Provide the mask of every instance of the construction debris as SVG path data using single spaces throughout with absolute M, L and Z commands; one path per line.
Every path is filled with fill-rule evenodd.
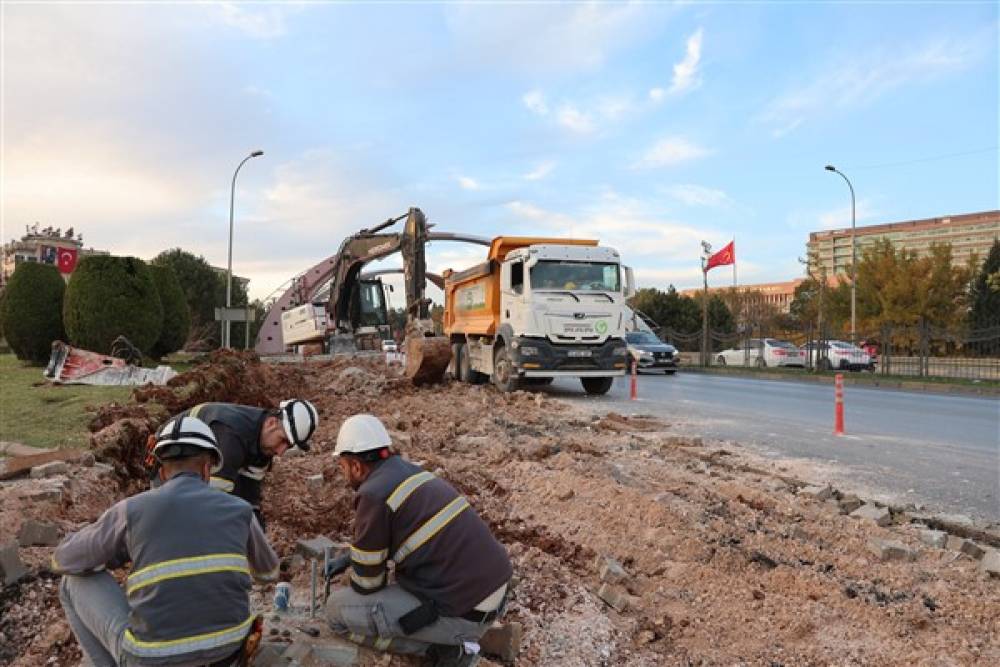
M 33 519 L 28 519 L 22 523 L 21 527 L 18 533 L 18 544 L 23 547 L 32 546 L 53 546 L 57 545 L 60 539 L 60 532 L 58 526 L 51 524 L 37 521 Z
M 178 374 L 171 367 L 162 365 L 152 369 L 129 363 L 126 359 L 101 354 L 70 346 L 60 341 L 54 341 L 49 363 L 42 375 L 55 384 L 122 385 L 163 385 Z
M 7 585 L 16 583 L 27 571 L 20 559 L 18 551 L 18 542 L 9 542 L 0 546 L 0 583 Z
M 871 520 L 877 525 L 882 527 L 887 526 L 891 523 L 892 519 L 891 513 L 888 508 L 880 507 L 873 505 L 865 505 L 850 513 L 851 517 Z
M 517 621 L 508 623 L 496 623 L 488 629 L 479 642 L 483 654 L 496 656 L 509 663 L 513 663 L 517 658 L 520 652 L 523 630 L 523 625 Z

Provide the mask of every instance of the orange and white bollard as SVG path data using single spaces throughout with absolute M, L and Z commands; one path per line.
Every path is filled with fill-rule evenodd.
M 843 375 L 839 373 L 835 375 L 835 422 L 834 435 L 844 435 L 844 414 L 843 391 Z
M 637 400 L 637 361 L 633 358 L 631 369 L 630 394 L 630 400 Z

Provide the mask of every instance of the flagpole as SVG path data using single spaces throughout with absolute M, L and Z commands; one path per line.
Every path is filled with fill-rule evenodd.
M 733 280 L 734 294 L 737 288 L 737 272 L 735 254 L 735 235 L 732 240 L 733 264 Z

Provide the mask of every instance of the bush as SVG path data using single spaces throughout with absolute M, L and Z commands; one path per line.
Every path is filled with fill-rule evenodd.
M 186 342 L 190 329 L 191 320 L 189 308 L 179 281 L 173 269 L 169 266 L 149 265 L 160 299 L 163 311 L 163 318 L 160 336 L 150 351 L 150 356 L 158 358 L 181 349 Z
M 3 312 L 0 318 L 4 324 L 4 334 L 8 344 L 19 359 L 35 362 L 46 362 L 50 356 L 52 341 L 65 338 L 62 317 L 62 311 L 66 284 L 57 269 L 51 265 L 25 262 L 18 264 L 5 290 L 0 308 Z
M 133 257 L 89 256 L 80 261 L 67 288 L 63 312 L 66 331 L 73 345 L 104 354 L 110 354 L 113 340 L 121 334 L 144 353 L 149 353 L 159 339 L 163 320 L 163 310 L 158 292 L 150 269 L 143 261 Z

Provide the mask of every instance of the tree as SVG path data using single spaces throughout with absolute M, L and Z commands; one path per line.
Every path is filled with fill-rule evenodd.
M 62 315 L 65 287 L 65 283 L 55 266 L 25 262 L 17 266 L 5 290 L 0 308 L 6 340 L 18 359 L 34 362 L 45 362 L 50 358 L 52 341 L 65 338 Z
M 149 353 L 160 336 L 163 317 L 163 307 L 150 269 L 142 260 L 132 257 L 90 256 L 82 259 L 76 268 L 66 291 L 63 307 L 63 318 L 67 333 L 73 345 L 104 354 L 110 354 L 113 340 L 121 335 L 145 353 Z
M 158 358 L 182 348 L 187 340 L 190 329 L 191 319 L 188 305 L 181 287 L 176 275 L 170 266 L 151 265 L 149 267 L 160 298 L 163 309 L 163 316 L 160 336 L 150 351 L 150 356 Z
M 677 332 L 686 333 L 693 333 L 701 328 L 700 306 L 691 298 L 679 294 L 671 284 L 665 292 L 652 288 L 641 288 L 629 301 L 629 305 L 634 309 L 640 311 L 652 319 L 659 327 L 671 329 Z
M 982 329 L 1000 325 L 1000 240 L 995 240 L 988 254 L 973 281 L 970 292 L 970 310 L 968 320 L 970 329 Z

